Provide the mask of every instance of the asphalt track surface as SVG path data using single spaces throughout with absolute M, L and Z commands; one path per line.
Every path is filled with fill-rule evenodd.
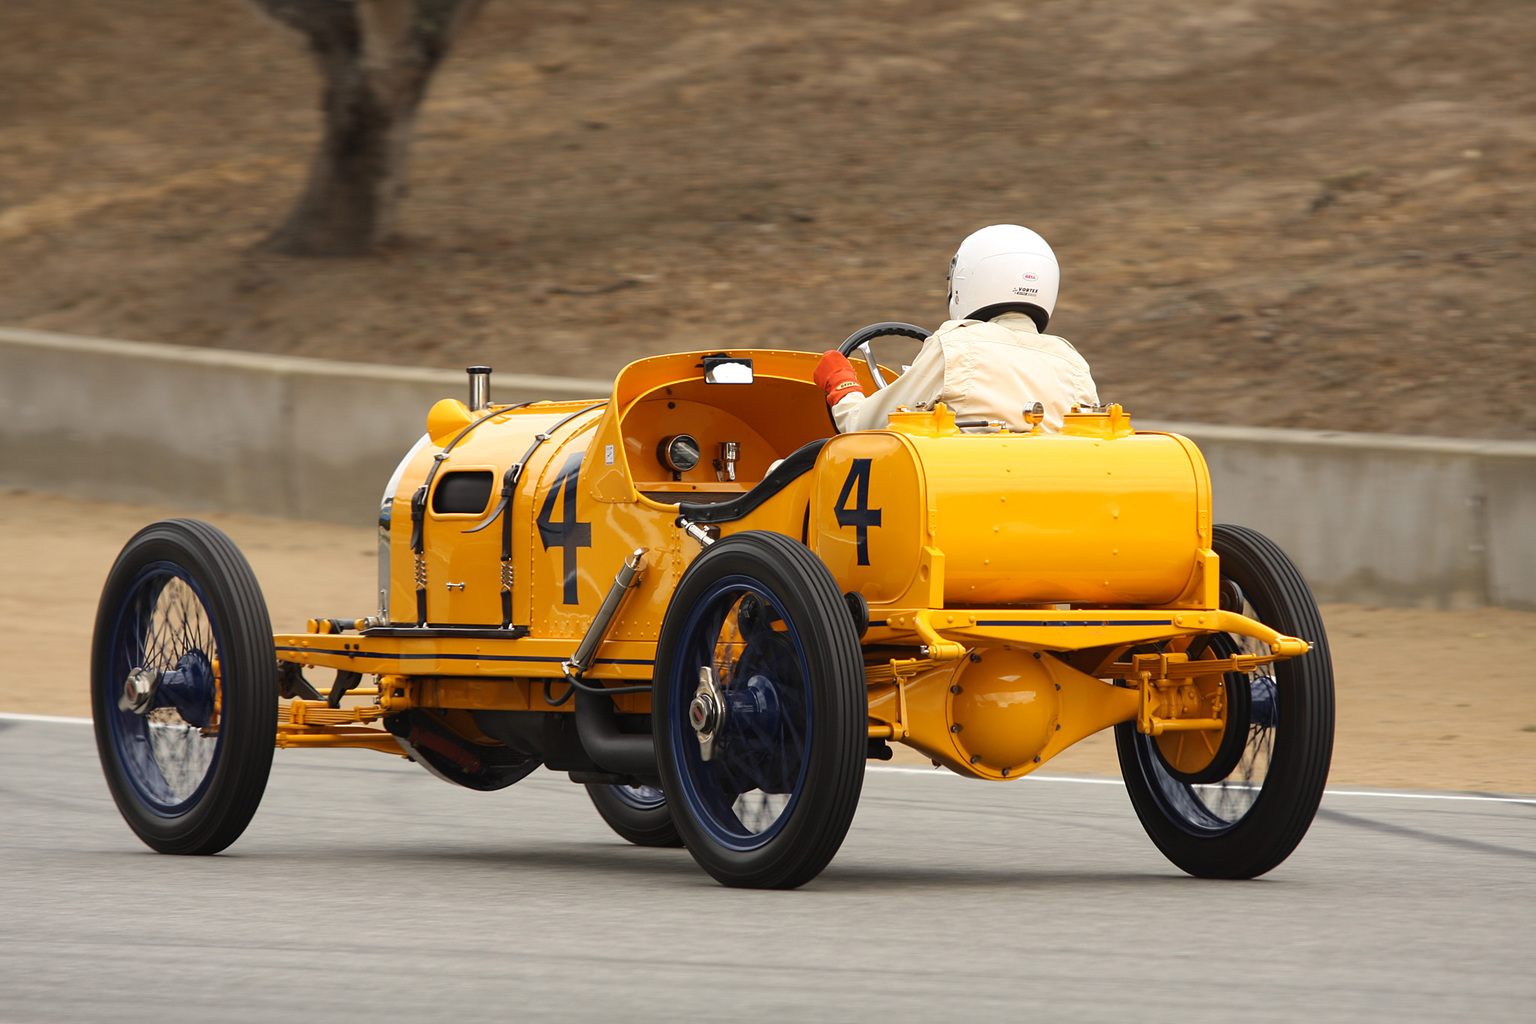
M 88 724 L 0 717 L 0 1022 L 61 1021 L 481 1020 L 540 1021 L 1380 1021 L 1530 1021 L 1536 1000 L 1536 801 L 1349 789 L 1331 793 L 1302 848 L 1270 876 L 1251 882 L 1202 882 L 1181 875 L 1147 842 L 1118 782 L 1045 779 L 990 786 L 927 770 L 870 771 L 858 817 L 839 856 L 820 878 L 797 892 L 743 892 L 718 887 L 681 851 L 631 848 L 607 831 L 578 787 L 547 771 L 494 795 L 457 789 L 402 761 L 363 751 L 279 751 L 265 802 L 244 838 L 217 858 L 174 858 L 149 853 L 119 819 L 101 777 Z

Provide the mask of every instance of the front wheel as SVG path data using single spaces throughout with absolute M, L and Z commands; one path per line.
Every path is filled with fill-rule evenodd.
M 98 751 L 112 796 L 129 826 L 149 847 L 166 854 L 213 854 L 225 848 L 244 831 L 260 803 L 270 770 L 277 724 L 277 671 L 268 612 L 252 569 L 230 539 L 212 526 L 192 520 L 166 520 L 144 528 L 128 542 L 109 573 L 98 610 L 92 649 L 92 707 Z
M 1334 722 L 1332 664 L 1323 623 L 1304 579 L 1283 552 L 1263 535 L 1241 526 L 1217 525 L 1212 544 L 1220 560 L 1224 608 L 1263 622 L 1281 633 L 1310 641 L 1314 648 L 1305 655 L 1264 665 L 1249 674 L 1232 673 L 1225 677 L 1236 719 L 1236 745 L 1223 742 L 1213 761 L 1220 770 L 1179 771 L 1175 752 L 1127 722 L 1116 726 L 1116 741 L 1123 776 L 1136 813 L 1153 842 L 1177 867 L 1200 878 L 1252 878 L 1273 869 L 1290 855 L 1309 829 L 1324 790 L 1331 758 Z M 1267 647 L 1250 638 L 1217 633 L 1210 641 L 1215 654 L 1268 653 Z
M 851 823 L 861 791 L 867 744 L 867 701 L 861 651 L 842 595 L 828 569 L 803 545 L 777 534 L 753 531 L 732 535 L 710 546 L 691 564 L 677 588 L 662 627 L 653 695 L 653 725 L 662 784 L 684 843 L 701 867 L 725 885 L 754 888 L 794 888 L 815 877 L 835 855 Z

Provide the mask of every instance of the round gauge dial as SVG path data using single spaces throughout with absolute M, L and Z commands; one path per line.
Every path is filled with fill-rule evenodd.
M 658 446 L 657 453 L 658 460 L 667 468 L 676 473 L 688 472 L 699 464 L 701 448 L 697 439 L 687 434 L 679 434 L 664 438 Z

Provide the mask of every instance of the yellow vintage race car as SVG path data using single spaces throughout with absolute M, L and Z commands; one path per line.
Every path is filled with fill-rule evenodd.
M 1181 435 L 1136 431 L 1119 406 L 1074 410 L 1060 433 L 1025 430 L 957 421 L 946 407 L 895 413 L 886 429 L 837 435 L 813 373 L 813 353 L 735 349 L 644 358 L 621 371 L 607 402 L 490 403 L 488 368 L 471 367 L 469 401 L 441 400 L 387 486 L 380 511 L 378 606 L 362 617 L 311 619 L 307 633 L 275 635 L 248 563 L 224 534 L 196 520 L 159 521 L 131 538 L 108 575 L 96 623 L 91 684 L 98 749 L 114 799 L 135 833 L 162 853 L 213 854 L 238 838 L 260 803 L 275 747 L 365 747 L 408 757 L 444 780 L 478 790 L 499 790 L 543 766 L 584 784 L 602 817 L 624 838 L 642 845 L 684 845 L 703 869 L 728 886 L 793 888 L 816 876 L 837 852 L 856 810 L 867 760 L 889 758 L 893 742 L 976 780 L 1017 781 L 1084 737 L 1113 727 L 1126 787 L 1148 835 L 1175 865 L 1199 877 L 1255 877 L 1285 860 L 1311 825 L 1327 776 L 1333 737 L 1332 669 L 1322 623 L 1304 580 L 1278 547 L 1249 529 L 1211 524 L 1211 483 L 1200 451 Z M 891 374 L 870 353 L 872 338 L 926 331 L 881 323 L 847 339 L 868 394 Z

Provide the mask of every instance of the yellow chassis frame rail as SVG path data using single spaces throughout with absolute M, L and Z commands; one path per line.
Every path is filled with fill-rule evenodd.
M 934 660 L 954 660 L 979 641 L 984 646 L 1010 644 L 1045 651 L 1069 651 L 1095 647 L 1122 647 L 1214 632 L 1224 632 L 1250 637 L 1263 643 L 1278 657 L 1293 657 L 1311 650 L 1307 641 L 1283 635 L 1264 624 L 1237 613 L 1215 610 L 1114 610 L 924 609 L 891 611 L 885 619 L 871 624 L 883 628 L 896 640 L 908 635 L 920 640 Z
M 274 637 L 277 659 L 312 667 L 334 668 L 378 675 L 564 678 L 561 664 L 574 655 L 579 639 L 401 636 L 402 630 L 388 636 L 336 634 L 278 634 Z M 596 661 L 584 677 L 590 680 L 648 680 L 653 672 L 656 643 L 611 640 L 601 644 Z
M 997 647 L 1064 652 L 1094 648 L 1126 649 L 1138 645 L 1220 632 L 1249 637 L 1268 647 L 1271 653 L 1191 662 L 1180 653 L 1133 655 L 1129 661 L 1105 661 L 1093 675 L 1139 682 L 1139 708 L 1133 716 L 1143 733 L 1224 728 L 1224 719 L 1167 717 L 1156 712 L 1177 706 L 1165 694 L 1200 677 L 1252 670 L 1261 664 L 1306 653 L 1312 646 L 1239 614 L 1219 610 L 1062 609 L 894 609 L 872 623 L 866 641 L 911 645 L 919 656 L 866 666 L 866 682 L 872 688 L 896 685 L 897 721 L 871 721 L 868 732 L 871 739 L 902 739 L 907 733 L 906 680 L 963 657 L 974 648 Z M 276 635 L 277 658 L 302 665 L 405 678 L 433 676 L 545 679 L 562 678 L 561 663 L 572 656 L 577 639 L 410 636 L 396 632 L 388 636 L 309 633 Z M 286 705 L 276 740 L 279 747 L 340 746 L 403 753 L 391 734 L 366 724 L 385 715 L 377 689 L 351 690 L 350 697 L 374 697 L 375 704 L 332 709 L 323 701 L 295 700 Z M 588 677 L 593 680 L 648 680 L 654 672 L 655 644 L 637 641 L 606 641 Z
M 915 643 L 925 648 L 924 656 L 936 661 L 956 660 L 972 647 L 1013 645 L 1044 651 L 1068 651 L 1094 647 L 1122 647 L 1214 632 L 1227 632 L 1260 640 L 1277 656 L 1288 657 L 1306 653 L 1310 645 L 1236 613 L 1218 611 L 1123 610 L 907 609 L 889 611 L 884 618 L 873 621 L 866 642 Z M 279 634 L 274 637 L 278 659 L 310 666 L 350 670 L 368 674 L 563 678 L 562 662 L 572 657 L 579 639 L 412 637 L 399 630 L 388 636 L 333 634 Z M 646 680 L 654 673 L 655 642 L 608 640 L 599 647 L 597 659 L 585 677 L 594 680 Z

